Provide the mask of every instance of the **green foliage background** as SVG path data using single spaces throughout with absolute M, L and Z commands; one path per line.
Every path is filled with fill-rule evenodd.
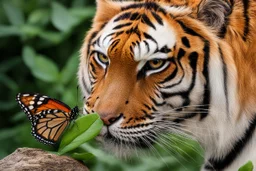
M 53 150 L 52 148 L 38 143 L 30 134 L 30 124 L 25 115 L 20 109 L 15 100 L 15 97 L 18 92 L 38 92 L 59 99 L 68 104 L 72 107 L 76 105 L 82 106 L 82 98 L 77 96 L 77 80 L 76 75 L 79 58 L 79 52 L 85 33 L 90 27 L 95 10 L 94 0 L 0 0 L 0 7 L 0 94 L 0 159 L 11 153 L 18 147 L 30 147 L 41 148 L 47 150 Z M 152 170 L 173 170 L 178 171 L 189 170 L 199 170 L 202 160 L 202 153 L 197 144 L 191 141 L 173 138 L 172 147 L 168 147 L 168 150 L 156 146 L 158 152 L 152 151 L 147 155 L 128 159 L 124 161 L 116 158 L 100 149 L 95 142 L 82 145 L 82 148 L 94 154 L 96 158 L 87 161 L 86 164 L 91 170 L 99 171 L 104 170 L 131 170 L 135 171 Z

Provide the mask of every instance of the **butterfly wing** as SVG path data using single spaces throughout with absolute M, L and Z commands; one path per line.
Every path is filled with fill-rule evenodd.
M 56 99 L 51 98 L 47 96 L 38 94 L 38 93 L 33 94 L 27 93 L 20 93 L 16 95 L 16 99 L 23 110 L 27 115 L 32 124 L 32 135 L 38 140 L 46 144 L 55 144 L 64 131 L 71 121 L 71 120 L 75 119 L 78 114 L 78 108 L 77 106 L 71 110 L 71 108 L 62 102 Z
M 55 109 L 61 110 L 67 113 L 71 112 L 71 108 L 62 102 L 56 99 L 51 98 L 47 96 L 38 94 L 39 93 L 19 93 L 18 95 L 17 93 L 16 99 L 18 102 L 23 111 L 26 113 L 30 121 L 36 115 L 37 115 L 43 112 L 44 111 Z
M 38 115 L 33 118 L 32 123 L 32 135 L 41 142 L 45 143 L 46 144 L 55 144 L 66 128 L 69 124 L 71 120 L 70 115 L 71 117 L 71 112 L 67 113 L 61 110 L 55 110 L 50 110 L 44 111 Z

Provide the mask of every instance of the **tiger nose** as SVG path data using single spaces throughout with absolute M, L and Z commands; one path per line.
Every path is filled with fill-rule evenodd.
M 112 124 L 118 120 L 123 117 L 123 114 L 121 113 L 117 115 L 113 113 L 97 113 L 101 116 L 100 117 L 104 124 L 108 126 Z

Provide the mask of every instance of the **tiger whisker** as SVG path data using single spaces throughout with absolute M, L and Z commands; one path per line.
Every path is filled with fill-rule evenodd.
M 174 142 L 170 145 L 173 147 L 177 149 L 178 149 L 178 151 L 182 152 L 184 154 L 189 158 L 195 161 L 190 155 L 179 147 L 177 143 L 173 140 L 171 141 Z M 163 136 L 159 136 L 160 141 L 164 141 L 165 143 L 170 144 L 168 142 L 172 140 L 168 138 Z M 185 161 L 189 161 L 187 160 L 185 159 Z
M 171 137 L 175 139 L 175 141 L 177 141 L 185 145 L 190 148 L 195 152 L 201 156 L 203 159 L 204 157 L 200 151 L 192 145 L 191 144 L 186 142 L 187 141 L 182 141 L 180 138 L 176 137 L 180 135 L 179 134 L 175 136 L 173 136 Z M 160 136 L 162 136 L 168 140 L 171 138 L 169 136 L 165 134 L 161 134 Z M 200 147 L 202 148 L 201 145 Z
M 187 169 L 175 156 L 176 155 L 180 156 L 181 159 L 185 161 L 186 161 L 188 160 L 184 158 L 181 154 L 171 148 L 173 148 L 173 146 L 170 146 L 169 143 L 164 140 L 165 141 L 161 141 L 157 140 L 159 141 L 154 140 L 154 144 L 155 143 L 161 147 L 162 149 L 166 149 L 167 146 L 168 151 L 166 152 L 170 153 L 168 152 L 172 152 L 174 153 L 169 155 L 174 156 L 178 163 L 180 163 L 180 165 L 184 167 L 184 169 L 188 170 Z M 155 138 L 154 139 L 158 138 L 154 135 L 151 135 Z M 154 134 L 156 134 L 155 132 Z M 170 150 L 172 151 L 169 151 Z
M 161 126 L 157 125 L 155 129 L 159 129 L 159 133 L 160 132 L 164 130 L 171 133 L 177 133 L 179 135 L 183 135 L 185 139 L 186 138 L 191 139 L 197 141 L 194 136 L 195 136 L 194 132 L 192 132 L 187 129 L 179 127 L 177 127 L 174 125 L 168 125 L 168 127 L 164 126 Z M 202 133 L 197 133 L 197 135 L 200 135 L 206 137 L 204 136 L 208 136 L 204 133 L 206 132 Z M 209 135 L 210 138 L 213 135 Z

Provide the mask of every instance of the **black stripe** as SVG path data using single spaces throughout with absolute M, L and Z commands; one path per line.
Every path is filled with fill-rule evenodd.
M 205 78 L 206 82 L 204 86 L 203 104 L 204 105 L 203 108 L 207 110 L 205 111 L 208 111 L 210 102 L 210 86 L 209 81 L 210 83 L 208 70 L 209 64 L 209 59 L 210 47 L 209 49 L 210 44 L 209 41 L 205 40 L 204 40 L 205 42 L 203 52 L 204 50 L 204 59 L 203 74 Z M 205 118 L 208 115 L 206 114 L 201 114 L 201 118 L 200 118 L 201 120 Z
M 129 19 L 131 15 L 131 12 L 126 12 L 122 14 L 113 21 L 116 22 L 120 20 L 122 20 Z
M 243 0 L 244 10 L 244 21 L 245 19 L 244 23 L 245 21 L 244 29 L 243 40 L 246 41 L 247 36 L 249 32 L 249 24 L 250 20 L 248 12 L 249 4 L 249 0 Z
M 226 34 L 227 30 L 228 25 L 229 27 L 230 21 L 229 17 L 232 12 L 233 8 L 233 5 L 231 5 L 231 8 L 227 15 L 226 14 L 224 23 L 220 29 L 218 35 L 220 38 L 224 38 Z
M 201 38 L 201 39 L 205 39 L 202 37 L 203 36 L 199 34 L 192 29 L 188 27 L 181 21 L 177 20 L 177 21 L 180 25 L 184 31 L 185 32 L 188 34 L 192 35 L 193 36 L 197 36 Z
M 158 103 L 154 98 L 150 96 L 150 100 L 153 102 L 154 106 L 162 106 L 166 104 L 165 100 L 163 103 Z
M 166 45 L 164 46 L 160 49 L 159 48 L 159 52 L 166 53 L 168 53 L 172 51 L 173 50 L 167 47 L 169 46 Z
M 171 80 L 176 76 L 178 72 L 178 68 L 176 64 L 176 67 L 174 71 L 162 81 L 160 83 L 162 84 Z
M 149 105 L 145 104 L 143 105 L 149 110 L 151 110 L 151 107 Z
M 193 52 L 189 55 L 190 65 L 192 69 L 192 79 L 189 87 L 188 90 L 181 92 L 168 93 L 162 92 L 162 96 L 165 98 L 167 98 L 175 96 L 180 96 L 184 99 L 183 106 L 186 106 L 190 104 L 190 102 L 189 95 L 192 89 L 193 89 L 195 85 L 197 70 L 197 66 L 198 54 L 197 52 Z
M 223 78 L 224 89 L 226 102 L 226 108 L 228 114 L 229 112 L 229 103 L 228 98 L 227 83 L 227 68 L 226 64 L 224 60 L 222 49 L 219 47 L 219 51 L 222 62 Z
M 229 24 L 229 18 L 227 17 L 226 16 L 225 21 L 221 28 L 220 29 L 219 34 L 218 32 L 218 37 L 223 38 L 225 37 L 227 30 L 227 28 Z
M 146 16 L 148 15 L 142 14 L 142 23 L 144 23 L 151 27 L 155 30 L 156 30 L 156 28 L 149 18 Z
M 89 64 L 91 68 L 91 70 L 93 73 L 97 73 L 96 72 L 95 68 L 92 62 L 89 63 Z M 97 63 L 96 60 L 95 62 Z
M 92 39 L 96 37 L 98 33 L 98 31 L 94 31 L 96 32 L 93 32 L 90 36 L 88 43 L 87 50 L 87 55 L 89 55 L 90 48 Z
M 224 23 L 220 29 L 218 33 L 218 35 L 220 38 L 224 38 L 226 34 L 227 30 L 227 26 L 228 27 L 230 23 L 230 18 L 229 20 L 230 13 L 231 15 L 233 11 L 233 7 L 234 3 L 233 0 L 230 0 L 230 2 L 227 0 L 226 1 L 226 2 L 229 7 L 229 11 L 227 11 L 225 15 L 225 19 Z
M 151 12 L 153 16 L 158 23 L 158 24 L 163 25 L 163 22 L 161 17 L 156 13 L 152 11 L 153 12 Z
M 191 48 L 190 43 L 187 37 L 183 36 L 185 37 L 182 37 L 182 43 L 188 48 L 190 48 L 190 46 Z
M 146 41 L 147 40 L 142 41 L 144 42 L 147 48 L 147 52 L 151 51 L 150 50 L 149 45 Z
M 138 12 L 136 12 L 132 14 L 130 18 L 130 20 L 133 20 L 131 21 L 136 20 L 137 20 L 141 17 L 140 16 Z
M 205 169 L 217 170 L 221 170 L 229 166 L 238 156 L 247 145 L 251 139 L 256 127 L 256 116 L 250 123 L 249 127 L 246 130 L 244 136 L 239 139 L 234 143 L 233 147 L 229 153 L 221 159 L 216 159 L 213 157 L 208 160 L 209 164 L 205 165 Z
M 152 119 L 156 118 L 154 116 L 150 115 L 144 110 L 142 109 L 141 111 L 143 112 L 146 118 Z
M 116 37 L 117 37 L 125 32 L 123 31 L 119 31 L 121 32 L 116 32 Z
M 187 120 L 188 119 L 190 119 L 196 116 L 198 114 L 196 113 L 191 113 L 193 114 L 188 114 L 184 116 L 177 118 L 174 120 L 173 121 L 173 122 L 178 123 L 180 123 Z M 178 126 L 180 125 L 176 125 L 174 126 Z
M 169 89 L 181 83 L 184 78 L 185 75 L 184 70 L 182 67 L 183 73 L 183 74 L 180 80 L 179 81 L 179 82 L 173 84 L 168 86 L 164 87 L 164 89 Z
M 197 66 L 198 54 L 197 52 L 193 52 L 189 55 L 188 59 L 189 57 L 189 62 L 192 69 L 192 81 L 191 81 L 189 89 L 187 90 L 187 94 L 183 94 L 182 98 L 185 99 L 183 103 L 183 106 L 187 106 L 191 103 L 190 102 L 189 96 L 191 92 L 195 85 L 197 70 Z
M 117 46 L 120 41 L 120 39 L 116 39 L 118 40 L 113 41 L 111 45 L 109 47 L 109 52 L 110 52 Z
M 85 109 L 87 108 L 84 108 L 84 110 L 86 113 L 87 114 L 91 113 Z
M 177 59 L 180 61 L 183 56 L 185 55 L 185 52 L 181 47 L 178 52 Z
M 129 119 L 126 123 L 127 125 L 133 118 L 132 117 L 130 118 Z
M 115 32 L 109 34 L 103 39 L 103 43 L 106 39 L 107 38 L 110 36 L 111 36 L 115 34 Z
M 143 8 L 147 9 L 151 11 L 153 10 L 161 13 L 165 15 L 166 15 L 166 11 L 158 5 L 156 3 L 152 2 L 147 2 L 145 3 L 138 3 L 129 5 L 125 7 L 122 7 L 121 10 L 126 10 L 133 9 L 131 10 L 138 8 Z
M 128 22 L 130 23 L 121 24 L 114 27 L 113 30 L 121 29 L 121 28 L 129 26 L 133 23 L 132 22 Z
M 176 58 L 178 58 L 177 62 L 180 67 L 181 68 L 183 73 L 181 78 L 178 82 L 168 86 L 167 86 L 162 89 L 169 89 L 181 83 L 185 76 L 184 67 L 183 69 L 182 65 L 180 61 L 181 57 L 183 57 L 185 54 L 185 50 L 183 56 L 182 53 L 179 55 L 180 51 L 179 49 L 178 56 L 181 56 Z M 180 48 L 180 49 L 184 50 L 181 48 Z
M 146 39 L 149 39 L 153 41 L 154 43 L 158 44 L 156 40 L 150 35 L 145 32 L 143 33 Z M 158 49 L 158 48 L 157 47 L 157 49 Z
M 179 65 L 182 70 L 182 74 L 183 73 L 181 78 L 178 82 L 168 86 L 164 87 L 164 89 L 169 89 L 181 83 L 185 76 L 184 68 L 183 67 L 180 61 L 181 60 L 177 60 L 178 65 Z
M 86 84 L 84 75 L 82 75 L 82 85 L 85 90 L 89 95 L 90 93 L 90 91 Z

